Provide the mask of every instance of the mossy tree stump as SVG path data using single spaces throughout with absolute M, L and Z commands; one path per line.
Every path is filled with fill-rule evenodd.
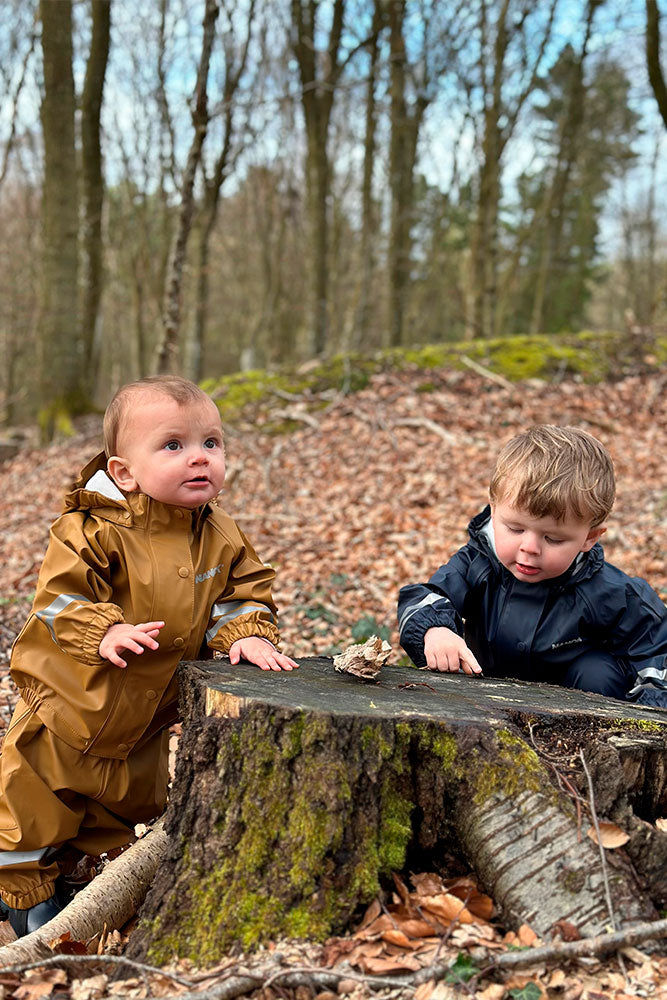
M 334 672 L 330 658 L 302 659 L 299 672 L 273 674 L 219 660 L 184 664 L 181 669 L 183 732 L 167 820 L 169 849 L 132 938 L 130 954 L 159 963 L 180 955 L 202 965 L 213 963 L 236 942 L 244 947 L 282 936 L 322 938 L 343 930 L 393 872 L 441 867 L 453 857 L 473 869 L 511 927 L 526 922 L 547 939 L 556 921 L 567 920 L 587 937 L 611 926 L 604 882 L 610 891 L 616 923 L 655 918 L 667 901 L 667 837 L 651 821 L 667 813 L 667 713 L 546 685 L 426 673 L 385 666 L 376 684 Z M 558 781 L 558 768 L 541 749 L 561 760 L 566 746 L 571 756 L 581 746 L 593 784 L 596 816 L 620 825 L 630 837 L 624 848 L 606 853 L 606 875 L 597 845 L 589 839 L 590 809 L 579 820 L 571 781 L 588 800 L 587 779 L 583 770 L 566 784 Z

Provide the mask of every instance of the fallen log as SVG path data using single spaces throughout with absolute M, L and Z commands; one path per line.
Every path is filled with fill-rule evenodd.
M 334 671 L 331 660 L 310 657 L 298 672 L 267 676 L 243 664 L 213 661 L 184 664 L 181 669 L 183 732 L 166 825 L 169 845 L 130 942 L 128 956 L 161 964 L 179 955 L 206 966 L 234 946 L 247 947 L 278 936 L 322 938 L 343 930 L 385 883 L 391 872 L 445 870 L 453 864 L 471 867 L 511 928 L 527 922 L 543 940 L 564 921 L 586 937 L 639 921 L 654 921 L 667 900 L 667 837 L 653 822 L 667 812 L 667 715 L 659 711 L 547 685 L 423 673 L 407 668 L 385 668 L 374 685 Z M 595 817 L 616 824 L 628 837 L 622 848 L 604 852 L 586 835 Z
M 50 944 L 68 934 L 72 941 L 88 942 L 105 928 L 110 931 L 120 928 L 136 913 L 145 896 L 166 848 L 166 834 L 160 821 L 142 838 L 138 840 L 126 851 L 106 866 L 57 916 L 37 930 L 0 948 L 0 968 L 53 956 L 54 951 Z

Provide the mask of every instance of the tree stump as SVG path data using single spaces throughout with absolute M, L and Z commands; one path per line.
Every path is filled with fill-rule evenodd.
M 344 930 L 394 872 L 474 869 L 481 886 L 492 896 L 507 926 L 526 923 L 547 940 L 556 922 L 566 920 L 585 937 L 636 920 L 654 919 L 667 901 L 667 835 L 652 822 L 667 813 L 667 713 L 548 685 L 475 678 L 387 666 L 373 685 L 334 671 L 330 658 L 301 659 L 299 672 L 268 674 L 220 659 L 181 665 L 183 733 L 167 817 L 168 854 L 144 905 L 129 954 L 161 964 L 179 955 L 206 966 L 238 943 L 245 948 L 279 936 L 322 938 Z M 586 835 L 594 817 L 617 824 L 630 838 L 622 848 L 604 852 Z M 594 789 L 592 809 L 586 771 Z

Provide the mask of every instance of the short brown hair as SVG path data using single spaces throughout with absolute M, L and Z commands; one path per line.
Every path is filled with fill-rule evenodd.
M 145 392 L 157 392 L 168 396 L 182 405 L 192 402 L 198 402 L 205 400 L 212 402 L 209 396 L 196 384 L 180 376 L 174 375 L 148 376 L 119 388 L 106 409 L 103 424 L 105 451 L 108 458 L 116 454 L 119 432 L 127 417 L 133 397 Z
M 507 502 L 524 509 L 533 517 L 551 517 L 560 521 L 570 515 L 590 522 L 591 528 L 601 525 L 612 509 L 615 497 L 615 479 L 612 459 L 602 444 L 593 436 L 580 428 L 546 424 L 535 426 L 510 440 L 500 452 L 492 475 L 489 492 L 492 503 Z

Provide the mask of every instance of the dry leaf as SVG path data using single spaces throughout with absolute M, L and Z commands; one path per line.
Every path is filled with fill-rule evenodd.
M 526 947 L 532 947 L 541 943 L 539 938 L 528 924 L 522 924 L 518 929 L 517 934 L 520 944 Z
M 580 940 L 582 936 L 575 925 L 563 919 L 561 919 L 554 924 L 552 928 L 552 934 L 558 934 L 563 941 L 573 941 Z
M 49 996 L 53 991 L 54 987 L 54 983 L 44 979 L 40 978 L 26 981 L 19 986 L 13 993 L 14 1000 L 39 1000 L 39 998 Z
M 600 843 L 605 849 L 613 849 L 622 846 L 630 839 L 628 834 L 615 824 L 607 822 L 599 822 L 600 842 L 595 827 L 591 826 L 587 831 L 587 835 L 595 844 Z
M 461 923 L 473 923 L 475 918 L 458 897 L 447 893 L 443 893 L 437 896 L 423 896 L 420 901 L 420 908 L 426 917 L 432 915 L 446 923 L 456 920 Z
M 377 681 L 379 672 L 391 653 L 391 645 L 377 636 L 371 636 L 365 643 L 352 645 L 345 649 L 341 654 L 334 656 L 333 660 L 336 671 L 350 674 L 366 681 Z
M 655 819 L 655 825 L 657 829 L 663 832 L 667 832 L 667 818 L 661 818 L 663 817 Z
M 475 993 L 476 1000 L 502 1000 L 506 992 L 506 988 L 504 984 L 497 983 L 492 983 L 483 990 Z
M 430 980 L 418 986 L 414 993 L 414 1000 L 430 1000 L 432 994 L 435 988 L 435 981 Z
M 384 932 L 381 937 L 384 941 L 402 948 L 410 949 L 413 947 L 413 943 L 402 930 L 393 929 Z
M 108 981 L 108 977 L 104 973 L 84 979 L 77 979 L 73 980 L 70 989 L 71 1000 L 96 1000 L 105 994 Z

